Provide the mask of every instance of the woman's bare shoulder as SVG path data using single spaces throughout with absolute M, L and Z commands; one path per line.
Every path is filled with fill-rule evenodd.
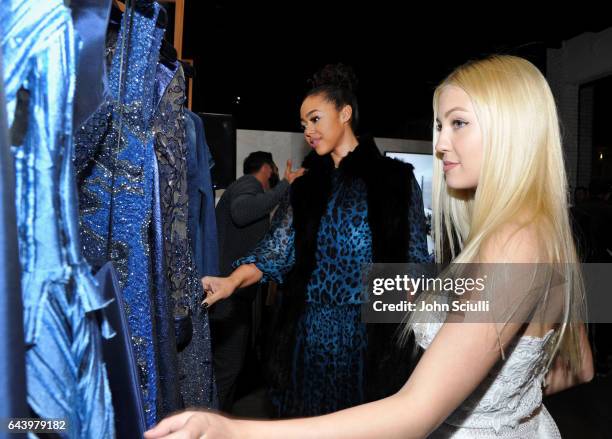
M 479 252 L 479 261 L 490 263 L 529 263 L 542 262 L 543 256 L 543 246 L 541 241 L 542 237 L 541 232 L 535 224 L 527 224 L 516 222 L 511 222 L 498 227 L 489 237 L 485 238 Z

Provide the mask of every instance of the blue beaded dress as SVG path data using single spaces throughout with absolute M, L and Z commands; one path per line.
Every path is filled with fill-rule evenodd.
M 114 262 L 118 272 L 136 360 L 138 366 L 147 426 L 151 427 L 158 421 L 159 381 L 154 314 L 150 231 L 153 201 L 155 156 L 152 124 L 154 114 L 156 69 L 163 30 L 155 26 L 160 6 L 154 2 L 144 11 L 128 9 L 125 14 L 110 68 L 109 81 L 110 99 L 76 132 L 75 139 L 77 148 L 75 161 L 79 191 L 81 223 L 81 236 L 84 254 L 96 271 L 109 261 Z

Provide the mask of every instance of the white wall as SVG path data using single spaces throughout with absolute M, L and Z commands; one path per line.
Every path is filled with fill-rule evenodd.
M 260 150 L 272 153 L 274 160 L 278 166 L 282 178 L 285 168 L 285 164 L 288 159 L 292 159 L 294 168 L 299 167 L 303 159 L 311 149 L 305 141 L 302 133 L 246 130 L 237 130 L 236 178 L 243 176 L 242 167 L 244 159 L 252 152 Z M 424 153 L 431 153 L 432 149 L 431 142 L 427 141 L 383 138 L 376 138 L 375 140 L 381 152 L 390 151 Z
M 281 178 L 285 170 L 287 159 L 292 159 L 294 169 L 299 167 L 303 159 L 311 149 L 305 141 L 302 133 L 250 130 L 238 129 L 237 134 L 236 173 L 237 179 L 243 175 L 243 161 L 251 152 L 258 151 L 271 152 L 278 167 Z M 375 141 L 381 152 L 388 151 L 422 153 L 432 153 L 432 145 L 430 141 L 383 138 L 376 138 Z M 217 203 L 223 192 L 223 190 L 216 190 L 216 199 Z
M 243 175 L 243 161 L 251 152 L 258 151 L 262 151 L 271 152 L 274 160 L 278 167 L 281 178 L 285 170 L 285 164 L 288 159 L 293 159 L 293 168 L 298 168 L 302 160 L 311 148 L 305 143 L 303 135 L 299 133 L 267 131 L 243 130 L 237 130 L 236 176 L 238 178 Z
M 236 175 L 238 179 L 243 175 L 242 169 L 243 161 L 251 152 L 258 151 L 271 152 L 274 160 L 278 167 L 281 179 L 286 166 L 285 164 L 288 159 L 292 160 L 294 169 L 299 167 L 304 157 L 310 152 L 311 148 L 305 141 L 302 133 L 244 130 L 237 130 Z M 426 141 L 385 138 L 375 138 L 375 142 L 382 154 L 386 151 L 420 153 L 432 153 L 432 141 Z M 428 245 L 430 254 L 433 250 L 433 240 L 428 235 Z M 224 191 L 219 190 L 216 194 L 217 202 Z M 431 194 L 424 191 L 424 197 L 431 197 Z

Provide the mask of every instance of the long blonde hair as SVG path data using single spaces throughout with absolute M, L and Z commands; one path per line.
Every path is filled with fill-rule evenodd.
M 457 68 L 436 88 L 433 99 L 434 121 L 438 116 L 438 104 L 441 92 L 447 85 L 457 86 L 467 93 L 471 100 L 482 132 L 483 146 L 483 160 L 477 190 L 458 190 L 449 188 L 445 183 L 441 160 L 434 159 L 433 192 L 433 225 L 436 261 L 440 263 L 444 250 L 449 251 L 454 263 L 475 263 L 484 242 L 504 226 L 528 215 L 522 225 L 532 224 L 537 227 L 546 262 L 563 263 L 565 283 L 564 315 L 557 342 L 549 351 L 549 361 L 559 351 L 574 371 L 580 367 L 580 349 L 577 322 L 583 322 L 585 310 L 584 289 L 569 220 L 567 198 L 568 192 L 559 125 L 554 98 L 545 78 L 535 66 L 526 60 L 515 56 L 498 55 L 471 62 Z M 437 143 L 438 132 L 434 129 L 433 144 Z

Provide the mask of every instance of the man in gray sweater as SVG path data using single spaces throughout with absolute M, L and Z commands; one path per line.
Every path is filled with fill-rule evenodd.
M 291 183 L 304 172 L 303 168 L 293 171 L 289 160 L 282 182 L 278 180 L 278 169 L 273 161 L 271 153 L 260 151 L 249 154 L 243 165 L 244 175 L 229 186 L 223 194 L 216 207 L 216 217 L 218 232 L 220 275 L 227 276 L 231 273 L 233 261 L 247 254 L 264 236 L 270 227 L 270 214 L 288 190 Z M 245 360 L 251 326 L 251 310 L 253 301 L 259 289 L 258 284 L 237 291 L 229 298 L 216 304 L 210 311 L 214 366 L 221 410 L 229 412 L 233 404 L 236 382 Z

